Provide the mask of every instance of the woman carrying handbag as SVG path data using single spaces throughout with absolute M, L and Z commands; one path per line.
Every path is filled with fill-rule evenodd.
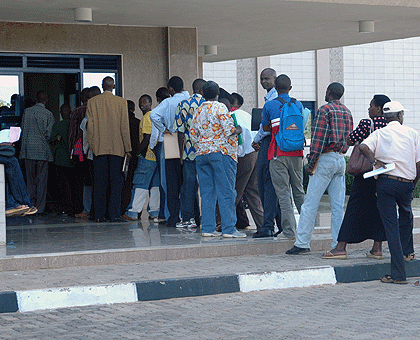
M 323 254 L 321 258 L 328 259 L 332 258 L 339 259 L 347 259 L 347 254 L 346 247 L 347 243 L 359 243 L 371 238 L 375 241 L 372 248 L 366 255 L 368 258 L 383 259 L 382 246 L 382 242 L 386 240 L 385 231 L 377 208 L 376 187 L 376 181 L 373 177 L 366 179 L 363 178 L 363 173 L 372 169 L 366 158 L 359 153 L 358 148 L 358 144 L 368 137 L 372 131 L 379 129 L 386 126 L 387 122 L 383 115 L 382 107 L 391 100 L 385 95 L 375 95 L 371 101 L 368 111 L 370 119 L 362 119 L 357 127 L 349 136 L 347 140 L 348 145 L 355 145 L 347 171 L 355 176 L 345 215 L 339 233 L 337 246 L 333 249 Z M 368 164 L 366 168 L 366 160 Z

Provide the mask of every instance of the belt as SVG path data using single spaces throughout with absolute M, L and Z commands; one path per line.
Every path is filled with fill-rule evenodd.
M 404 178 L 391 175 L 383 174 L 378 176 L 380 177 L 387 178 L 395 180 L 406 183 L 412 183 L 413 181 L 414 180 L 409 180 Z
M 326 150 L 322 152 L 323 154 L 326 153 L 332 153 L 330 152 L 338 153 L 342 155 L 345 154 L 343 152 L 332 150 Z

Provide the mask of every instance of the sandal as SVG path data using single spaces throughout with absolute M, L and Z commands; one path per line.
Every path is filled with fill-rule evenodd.
M 328 251 L 322 255 L 322 258 L 325 259 L 347 259 L 347 253 L 345 254 L 334 254 L 330 251 Z
M 407 262 L 409 262 L 416 259 L 416 255 L 414 252 L 407 255 L 404 255 L 404 260 Z
M 367 258 L 377 259 L 378 260 L 382 260 L 384 258 L 382 254 L 380 255 L 376 255 L 372 253 L 370 252 L 372 251 L 370 251 L 366 253 Z
M 389 275 L 387 275 L 383 277 L 379 280 L 383 283 L 387 283 L 402 284 L 408 284 L 408 282 L 407 280 L 401 281 L 396 280 L 392 279 L 393 278 Z
M 33 205 L 30 209 L 23 214 L 24 216 L 28 215 L 32 215 L 38 212 L 38 209 L 34 206 Z

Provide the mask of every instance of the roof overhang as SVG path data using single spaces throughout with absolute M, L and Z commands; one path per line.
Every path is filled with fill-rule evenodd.
M 55 0 L 54 2 L 42 0 L 3 0 L 0 6 L 0 21 L 63 23 L 74 23 L 74 8 L 92 8 L 93 20 L 90 24 L 128 25 L 132 26 L 197 27 L 199 51 L 203 50 L 202 45 L 217 45 L 217 55 L 204 55 L 203 61 L 219 61 L 327 48 L 418 36 L 420 35 L 420 1 L 412 0 L 308 0 L 304 1 L 296 0 L 283 1 L 279 0 L 213 0 L 209 1 L 195 0 L 164 1 L 160 0 L 121 0 L 117 1 L 107 0 Z M 374 33 L 367 34 L 359 33 L 358 21 L 374 20 Z

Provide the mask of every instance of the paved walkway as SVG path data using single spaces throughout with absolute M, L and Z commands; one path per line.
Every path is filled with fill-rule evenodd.
M 226 294 L 191 298 L 99 306 L 93 306 L 26 313 L 0 314 L 0 339 L 26 340 L 45 339 L 79 340 L 178 339 L 186 340 L 209 339 L 235 339 L 239 340 L 272 339 L 302 340 L 349 339 L 365 340 L 378 339 L 400 339 L 415 340 L 419 338 L 420 315 L 417 311 L 420 306 L 420 288 L 413 286 L 412 279 L 409 285 L 384 285 L 376 281 L 359 283 L 247 293 Z

